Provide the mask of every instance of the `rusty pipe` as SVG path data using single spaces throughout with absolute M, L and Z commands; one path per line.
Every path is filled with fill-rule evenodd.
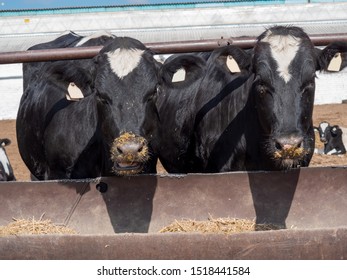
M 22 63 L 59 60 L 82 59 L 92 58 L 101 50 L 102 46 L 96 46 L 92 47 L 87 47 L 65 48 L 53 49 L 33 50 L 9 52 L 0 53 L 0 64 Z M 230 45 L 234 45 L 243 48 L 253 48 L 257 37 L 234 37 L 236 38 L 222 39 L 197 40 L 185 41 L 162 42 L 150 43 L 146 43 L 145 46 L 151 49 L 158 54 L 164 54 L 190 52 L 200 52 L 211 51 L 221 46 Z M 347 41 L 347 33 L 342 33 L 340 34 L 333 34 L 311 35 L 310 37 L 314 45 L 319 46 L 327 45 L 333 41 Z

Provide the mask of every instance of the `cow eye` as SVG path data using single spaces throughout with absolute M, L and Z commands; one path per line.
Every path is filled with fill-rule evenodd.
M 263 85 L 261 85 L 263 84 L 259 85 L 258 90 L 260 97 L 264 97 L 265 96 L 267 92 L 267 88 Z
M 145 99 L 147 102 L 154 101 L 155 103 L 157 95 L 157 94 L 159 90 L 159 85 L 156 85 L 156 86 L 153 91 L 151 91 L 147 94 L 146 94 Z
M 96 94 L 99 101 L 104 104 L 107 105 L 112 103 L 112 101 L 110 97 L 106 94 L 98 92 Z
M 310 82 L 306 84 L 305 84 L 301 93 L 302 94 L 306 94 L 310 92 L 314 87 L 314 82 Z

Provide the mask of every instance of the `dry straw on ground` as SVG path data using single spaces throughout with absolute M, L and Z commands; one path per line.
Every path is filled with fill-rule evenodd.
M 14 219 L 14 217 L 12 222 L 5 226 L 0 226 L 0 236 L 17 235 L 32 235 L 37 234 L 35 235 L 52 234 L 75 234 L 77 232 L 64 226 L 59 225 L 55 225 L 49 220 L 42 220 L 40 217 L 40 220 L 30 219 Z
M 175 232 L 182 232 L 186 233 L 190 232 L 201 233 L 208 233 L 231 234 L 245 232 L 255 231 L 276 230 L 281 228 L 275 225 L 267 224 L 262 224 L 264 225 L 257 224 L 253 221 L 244 219 L 228 218 L 216 218 L 209 217 L 207 221 L 199 221 L 187 219 L 179 220 L 181 221 L 176 220 L 172 223 L 159 231 L 160 233 Z

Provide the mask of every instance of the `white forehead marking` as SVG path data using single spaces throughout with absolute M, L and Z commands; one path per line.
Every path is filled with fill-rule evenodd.
M 100 31 L 95 33 L 94 33 L 81 39 L 76 45 L 76 47 L 82 46 L 84 44 L 90 40 L 95 39 L 100 37 L 105 36 L 112 38 L 116 37 L 112 34 L 106 31 Z
M 108 59 L 109 60 L 112 71 L 121 79 L 127 75 L 135 69 L 138 65 L 144 52 L 144 50 L 136 49 L 118 49 L 113 52 L 111 52 L 107 53 Z
M 271 31 L 269 30 L 264 38 L 261 42 L 268 42 L 270 45 L 272 55 L 276 62 L 278 66 L 277 71 L 280 77 L 282 77 L 286 83 L 291 79 L 291 75 L 289 72 L 289 66 L 298 51 L 301 40 L 300 38 L 294 37 L 290 35 L 273 35 Z
M 10 171 L 9 170 L 9 166 L 10 164 L 7 156 L 3 148 L 0 148 L 0 161 L 2 164 L 7 175 L 9 175 Z
M 324 122 L 325 123 L 321 123 L 320 126 L 322 130 L 323 134 L 324 132 L 329 125 L 328 123 Z

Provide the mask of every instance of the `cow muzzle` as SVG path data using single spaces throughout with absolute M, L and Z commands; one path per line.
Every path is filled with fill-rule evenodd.
M 304 148 L 303 147 L 303 137 L 297 136 L 286 136 L 284 137 L 279 137 L 275 139 L 275 147 L 274 158 L 278 160 L 282 161 L 283 168 L 284 167 L 295 167 L 298 163 L 304 156 L 306 153 Z
M 325 136 L 321 136 L 323 137 L 320 137 L 320 141 L 325 144 L 327 143 L 327 138 L 326 140 Z
M 148 161 L 149 157 L 148 147 L 146 139 L 140 136 L 134 135 L 136 134 L 126 132 L 121 135 L 117 138 L 114 141 L 111 148 L 111 159 L 114 164 L 113 168 L 113 172 L 119 175 L 132 175 L 137 174 L 142 172 L 144 165 Z

